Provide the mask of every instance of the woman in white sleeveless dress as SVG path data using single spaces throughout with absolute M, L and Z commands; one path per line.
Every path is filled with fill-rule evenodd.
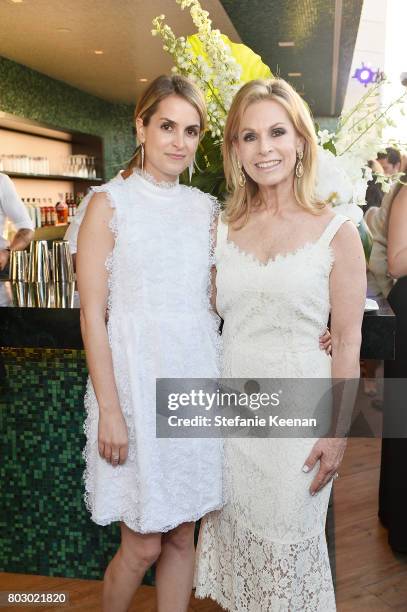
M 316 156 L 316 137 L 309 113 L 299 95 L 283 80 L 249 82 L 236 94 L 225 128 L 224 153 L 225 173 L 232 192 L 217 230 L 216 265 L 217 309 L 224 320 L 222 378 L 358 378 L 361 329 L 366 288 L 365 264 L 362 246 L 356 229 L 347 219 L 316 203 L 313 197 Z M 235 439 L 225 439 L 225 478 L 227 502 L 223 509 L 206 516 L 201 526 L 196 573 L 196 597 L 213 597 L 224 609 L 236 612 L 330 612 L 335 610 L 335 600 L 325 538 L 325 522 L 332 481 L 344 452 L 345 439 Z M 332 359 L 319 349 L 317 339 L 326 324 L 331 309 Z
M 210 310 L 211 231 L 217 208 L 212 198 L 199 191 L 179 184 L 178 177 L 193 161 L 199 139 L 205 128 L 206 110 L 202 95 L 193 83 L 179 76 L 159 78 L 150 85 L 136 108 L 136 125 L 141 148 L 131 169 L 102 187 L 94 188 L 79 232 L 77 261 L 78 283 L 81 301 L 81 324 L 90 375 L 86 397 L 86 501 L 94 521 L 101 526 L 119 520 L 121 529 L 121 546 L 105 572 L 103 602 L 104 612 L 125 612 L 145 572 L 156 560 L 157 609 L 161 612 L 186 612 L 190 598 L 194 563 L 194 521 L 223 504 L 220 441 L 200 439 L 156 439 L 155 380 L 159 377 L 217 377 L 219 346 L 218 319 Z

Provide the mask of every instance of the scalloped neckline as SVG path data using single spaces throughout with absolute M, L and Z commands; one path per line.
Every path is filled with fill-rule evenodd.
M 228 237 L 228 230 L 226 230 L 226 238 L 225 243 L 231 247 L 236 253 L 261 268 L 266 268 L 272 264 L 288 260 L 309 249 L 324 245 L 324 241 L 323 239 L 327 233 L 331 225 L 338 216 L 334 215 L 325 227 L 323 231 L 316 240 L 310 240 L 293 250 L 286 253 L 277 253 L 276 255 L 269 258 L 265 262 L 261 260 L 252 253 L 243 249 Z M 333 250 L 329 242 L 326 246 L 328 247 L 328 252 Z
M 279 253 L 274 256 L 270 257 L 267 261 L 264 262 L 257 257 L 252 253 L 244 250 L 239 247 L 234 241 L 227 239 L 226 244 L 232 248 L 237 254 L 247 259 L 256 265 L 261 268 L 267 268 L 270 264 L 279 262 L 287 260 L 296 256 L 300 253 L 312 247 L 318 246 L 320 242 L 320 239 L 313 241 L 309 241 L 302 245 L 296 249 L 285 253 Z

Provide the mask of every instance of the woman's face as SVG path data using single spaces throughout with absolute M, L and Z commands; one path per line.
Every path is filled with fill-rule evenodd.
M 243 114 L 240 124 L 238 135 L 235 145 L 237 156 L 248 175 L 260 186 L 275 186 L 283 182 L 288 182 L 292 184 L 298 150 L 303 151 L 303 140 L 296 131 L 286 110 L 277 102 L 273 100 L 264 100 L 250 104 Z
M 145 150 L 144 169 L 160 181 L 175 181 L 178 177 L 189 165 L 193 160 L 199 142 L 200 130 L 200 119 L 198 111 L 188 101 L 174 94 L 169 96 L 160 102 L 156 111 L 150 119 L 148 125 L 144 126 L 141 119 L 137 117 L 136 124 L 139 142 L 143 142 Z

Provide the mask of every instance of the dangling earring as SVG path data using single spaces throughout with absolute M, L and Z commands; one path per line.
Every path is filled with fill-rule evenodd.
M 141 143 L 141 170 L 144 170 L 144 158 L 145 154 L 144 149 L 144 143 Z
M 239 160 L 238 161 L 237 163 L 239 171 L 238 181 L 238 185 L 242 188 L 244 188 L 246 184 L 246 177 L 243 171 L 242 165 L 241 164 Z
M 295 169 L 295 173 L 297 178 L 299 179 L 303 176 L 304 172 L 304 167 L 302 162 L 303 156 L 303 151 L 297 151 L 297 161 Z
M 190 184 L 192 180 L 192 176 L 194 172 L 195 158 L 195 156 L 189 165 L 188 167 L 189 179 Z

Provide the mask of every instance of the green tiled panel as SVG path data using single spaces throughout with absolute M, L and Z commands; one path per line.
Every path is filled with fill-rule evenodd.
M 33 120 L 45 123 L 59 129 L 76 131 L 102 137 L 104 146 L 105 176 L 110 178 L 123 168 L 134 152 L 135 144 L 133 132 L 133 107 L 129 105 L 110 103 L 3 57 L 0 57 L 0 110 Z
M 101 579 L 106 565 L 117 549 L 120 540 L 118 524 L 105 527 L 97 526 L 92 522 L 83 502 L 83 468 L 82 449 L 84 445 L 83 423 L 84 417 L 83 398 L 87 372 L 85 358 L 83 351 L 10 349 L 1 351 L 7 377 L 0 382 L 0 428 L 2 436 L 0 471 L 1 504 L 0 525 L 2 536 L 0 540 L 0 571 L 93 579 Z M 151 583 L 151 571 L 144 580 Z
M 273 73 L 287 79 L 305 97 L 315 115 L 327 116 L 331 114 L 332 69 L 333 57 L 333 42 L 335 15 L 335 0 L 241 0 L 220 0 L 243 42 L 261 55 L 264 62 L 269 65 Z M 340 115 L 343 103 L 361 14 L 362 0 L 342 0 L 342 10 L 338 83 L 334 116 Z M 279 48 L 278 41 L 295 41 L 295 47 Z M 302 72 L 302 77 L 288 77 L 289 72 Z

